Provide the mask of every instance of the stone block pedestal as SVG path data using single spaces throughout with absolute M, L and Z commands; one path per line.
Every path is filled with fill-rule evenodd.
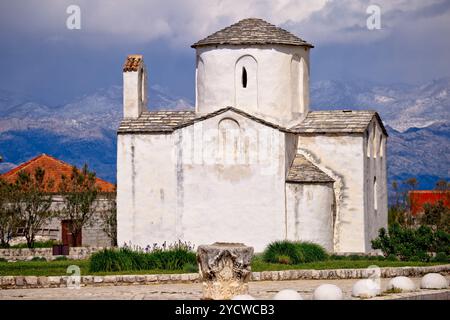
M 198 247 L 197 254 L 201 279 L 203 283 L 203 299 L 223 300 L 227 300 L 237 295 L 248 294 L 248 282 L 251 276 L 251 261 L 254 249 L 239 243 L 215 243 L 211 245 L 202 245 Z

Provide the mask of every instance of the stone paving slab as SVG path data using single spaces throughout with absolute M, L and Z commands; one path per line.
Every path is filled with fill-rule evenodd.
M 176 284 L 167 284 L 133 285 L 122 286 L 82 287 L 80 289 L 58 288 L 24 289 L 16 289 L 0 290 L 0 300 L 34 299 L 45 300 L 76 300 L 80 299 L 95 300 L 176 300 L 180 299 L 187 300 L 196 300 L 201 298 L 202 294 L 202 285 L 199 283 L 180 283 Z M 326 283 L 334 284 L 338 286 L 343 290 L 345 299 L 352 299 L 351 294 L 351 288 L 357 279 L 345 279 L 343 280 L 299 280 L 250 282 L 249 285 L 250 294 L 259 299 L 270 299 L 279 291 L 283 289 L 293 289 L 298 291 L 302 295 L 305 300 L 311 299 L 314 289 L 320 285 Z M 419 293 L 438 293 L 447 292 L 447 298 L 450 290 L 420 290 Z M 381 279 L 382 292 L 385 290 L 389 279 Z M 421 278 L 412 278 L 418 288 Z M 390 298 L 401 299 L 402 295 L 396 294 Z M 412 297 L 415 295 L 405 293 L 405 297 Z M 377 298 L 388 299 L 388 296 Z

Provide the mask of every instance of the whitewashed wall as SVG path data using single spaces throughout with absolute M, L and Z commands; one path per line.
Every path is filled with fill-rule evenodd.
M 318 135 L 299 135 L 298 150 L 313 161 L 312 162 L 316 164 L 326 173 L 335 180 L 336 218 L 334 234 L 334 250 L 337 252 L 365 252 L 370 249 L 366 247 L 365 234 L 364 181 L 365 180 L 363 145 L 364 140 L 363 135 L 343 135 L 322 134 Z
M 334 192 L 332 183 L 314 183 L 310 184 L 286 183 L 286 204 L 287 226 L 287 239 L 297 241 L 297 240 L 313 242 L 321 245 L 328 251 L 333 251 L 333 226 Z
M 371 241 L 378 236 L 378 230 L 381 228 L 387 228 L 388 214 L 387 172 L 386 171 L 387 162 L 386 155 L 386 144 L 387 138 L 384 134 L 378 122 L 373 119 L 364 136 L 365 141 L 364 146 L 364 164 L 366 176 L 364 188 L 365 192 L 366 222 L 366 236 L 365 240 L 367 248 L 371 248 Z
M 125 241 L 144 246 L 156 242 L 161 243 L 166 240 L 170 241 L 177 238 L 174 228 L 176 224 L 176 171 L 172 160 L 174 147 L 172 136 L 168 135 L 118 135 L 117 178 L 118 245 L 122 245 Z
M 154 243 L 171 242 L 179 239 L 192 242 L 196 245 L 207 244 L 216 241 L 241 242 L 254 246 L 256 251 L 262 251 L 269 242 L 286 238 L 285 207 L 285 134 L 230 111 L 176 131 L 170 135 L 118 135 L 118 243 L 130 242 L 143 246 Z M 233 130 L 237 124 L 238 132 Z
M 276 45 L 272 46 L 265 45 L 242 47 L 219 45 L 221 46 L 209 46 L 197 48 L 196 93 L 196 111 L 200 113 L 208 113 L 227 106 L 236 106 L 243 110 L 260 116 L 267 120 L 285 125 L 297 122 L 308 112 L 309 104 L 309 49 L 305 47 Z M 248 84 L 247 88 L 242 88 L 242 67 L 246 67 Z

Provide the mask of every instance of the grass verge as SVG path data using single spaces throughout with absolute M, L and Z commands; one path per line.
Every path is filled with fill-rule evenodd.
M 0 276 L 59 276 L 70 275 L 66 273 L 67 266 L 76 265 L 80 267 L 81 275 L 110 275 L 133 274 L 162 274 L 187 273 L 193 271 L 188 269 L 180 270 L 163 270 L 159 269 L 106 272 L 89 272 L 89 260 L 64 260 L 60 261 L 29 261 L 7 262 L 0 262 Z M 257 256 L 253 259 L 252 266 L 252 271 L 274 271 L 296 269 L 315 269 L 319 270 L 330 269 L 366 268 L 372 265 L 376 265 L 382 267 L 428 266 L 438 265 L 438 262 L 398 261 L 348 260 L 331 260 L 293 265 L 270 263 L 263 262 L 261 258 Z

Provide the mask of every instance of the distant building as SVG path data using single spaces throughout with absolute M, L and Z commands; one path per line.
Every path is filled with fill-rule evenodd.
M 45 191 L 53 194 L 53 200 L 52 209 L 56 209 L 61 207 L 62 199 L 58 193 L 62 175 L 70 177 L 72 170 L 72 165 L 71 165 L 46 154 L 42 154 L 20 165 L 5 173 L 1 176 L 4 180 L 10 183 L 14 183 L 17 179 L 19 172 L 24 171 L 31 174 L 39 167 L 45 170 L 44 182 L 53 181 L 51 188 Z M 84 227 L 76 242 L 75 246 L 111 246 L 111 241 L 103 231 L 98 215 L 94 214 L 92 223 Z M 44 226 L 41 230 L 38 235 L 51 239 L 61 241 L 65 244 L 71 244 L 72 240 L 69 228 L 71 221 L 58 218 L 54 218 L 51 222 Z M 100 193 L 105 193 L 115 192 L 115 185 L 96 177 L 96 183 Z M 97 201 L 104 201 L 101 194 Z
M 424 213 L 424 208 L 425 204 L 435 204 L 439 201 L 442 201 L 445 206 L 450 208 L 450 191 L 432 190 L 415 190 L 409 192 L 409 196 L 411 211 L 412 216 L 420 215 Z
M 371 252 L 371 240 L 377 237 L 379 228 L 387 227 L 386 129 L 376 111 L 333 110 L 329 111 L 309 111 L 310 51 L 314 46 L 289 32 L 260 19 L 244 19 L 193 44 L 196 61 L 196 110 L 182 111 L 147 111 L 147 71 L 142 55 L 128 55 L 123 67 L 124 95 L 124 118 L 118 130 L 117 183 L 118 243 L 130 242 L 142 246 L 181 239 L 199 245 L 217 241 L 246 243 L 261 252 L 269 242 L 286 239 L 314 242 L 333 252 Z

